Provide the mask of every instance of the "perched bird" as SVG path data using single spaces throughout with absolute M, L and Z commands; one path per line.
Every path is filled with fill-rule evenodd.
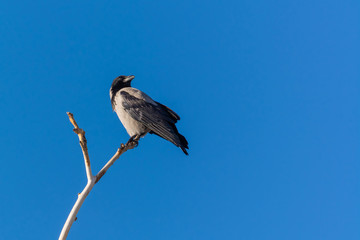
M 155 101 L 146 94 L 139 90 L 131 87 L 131 82 L 136 76 L 131 75 L 129 76 L 120 76 L 114 79 L 110 89 L 110 97 L 113 110 L 115 111 L 130 137 L 128 142 L 137 141 L 148 133 L 157 135 L 169 141 L 181 149 L 187 156 L 188 143 L 184 136 L 179 133 L 175 125 L 175 124 L 180 118 L 176 113 L 169 108 Z

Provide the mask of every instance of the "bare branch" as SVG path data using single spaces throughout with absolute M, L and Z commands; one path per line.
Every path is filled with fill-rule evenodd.
M 95 184 L 95 182 L 93 181 L 89 181 L 83 190 L 79 195 L 78 193 L 78 198 L 71 211 L 64 225 L 60 235 L 59 238 L 59 240 L 64 240 L 66 239 L 71 227 L 75 220 L 77 220 L 77 217 L 76 217 L 83 203 Z
M 105 165 L 98 173 L 96 176 L 93 176 L 91 171 L 89 153 L 88 155 L 87 141 L 85 137 L 85 131 L 79 127 L 74 118 L 73 113 L 67 112 L 70 121 L 74 127 L 73 131 L 78 135 L 84 158 L 87 177 L 88 182 L 82 192 L 78 194 L 78 198 L 71 211 L 64 225 L 60 235 L 59 240 L 65 240 L 74 221 L 78 218 L 76 217 L 84 201 L 94 186 L 114 163 L 123 153 L 130 149 L 132 149 L 137 146 L 137 141 L 132 141 L 126 144 L 127 145 L 122 144 L 115 154 Z
M 72 123 L 75 129 L 78 129 L 79 128 L 77 123 L 76 122 L 72 113 L 68 112 L 67 113 L 67 114 L 71 123 Z
M 121 144 L 121 146 L 117 151 L 115 154 L 106 164 L 98 173 L 95 177 L 95 183 L 97 183 L 102 177 L 114 162 L 125 152 L 130 149 L 133 149 L 138 144 L 135 142 L 131 142 L 125 145 L 123 144 Z
M 79 128 L 77 123 L 76 122 L 72 113 L 68 112 L 67 113 L 67 114 L 69 117 L 70 122 L 72 123 L 74 127 L 73 131 L 78 135 L 80 145 L 82 149 L 83 154 L 85 163 L 86 173 L 88 181 L 90 181 L 93 177 L 91 169 L 89 154 L 88 155 L 87 141 L 85 136 L 85 132 L 83 129 Z

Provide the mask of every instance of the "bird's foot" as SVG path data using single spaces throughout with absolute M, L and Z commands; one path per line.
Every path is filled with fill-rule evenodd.
M 125 146 L 125 147 L 129 147 L 134 148 L 138 146 L 138 141 L 134 140 L 130 141 L 128 141 Z
M 135 135 L 131 137 L 126 144 L 126 146 L 128 146 L 137 147 L 138 145 L 138 141 L 140 137 L 137 135 Z

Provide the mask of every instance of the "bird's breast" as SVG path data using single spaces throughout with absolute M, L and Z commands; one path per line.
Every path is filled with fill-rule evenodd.
M 131 117 L 131 115 L 124 109 L 123 104 L 122 105 L 123 101 L 121 94 L 118 93 L 115 97 L 115 100 L 116 104 L 114 110 L 117 114 L 120 120 L 127 132 L 130 136 L 139 135 L 143 135 L 148 132 L 147 127 L 146 129 L 145 125 Z

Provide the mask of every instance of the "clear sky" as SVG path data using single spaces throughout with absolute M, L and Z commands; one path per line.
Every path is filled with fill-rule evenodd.
M 95 187 L 86 200 L 67 239 L 106 239 L 207 240 L 274 239 L 278 240 L 301 239 L 360 239 L 360 98 L 360 4 L 358 0 L 294 0 L 166 1 L 112 1 L 60 1 L 15 0 L 0 2 L 0 110 L 0 161 L 0 239 L 56 239 L 77 196 L 87 183 L 81 150 L 65 112 L 73 112 L 78 123 L 86 132 L 93 171 L 98 171 L 128 136 L 111 107 L 108 92 L 113 79 L 119 75 L 135 75 L 133 86 L 142 90 L 156 100 L 170 107 L 180 115 L 179 130 L 189 141 L 189 157 L 185 156 L 180 149 L 154 135 L 146 136 L 135 149 L 123 155 Z

